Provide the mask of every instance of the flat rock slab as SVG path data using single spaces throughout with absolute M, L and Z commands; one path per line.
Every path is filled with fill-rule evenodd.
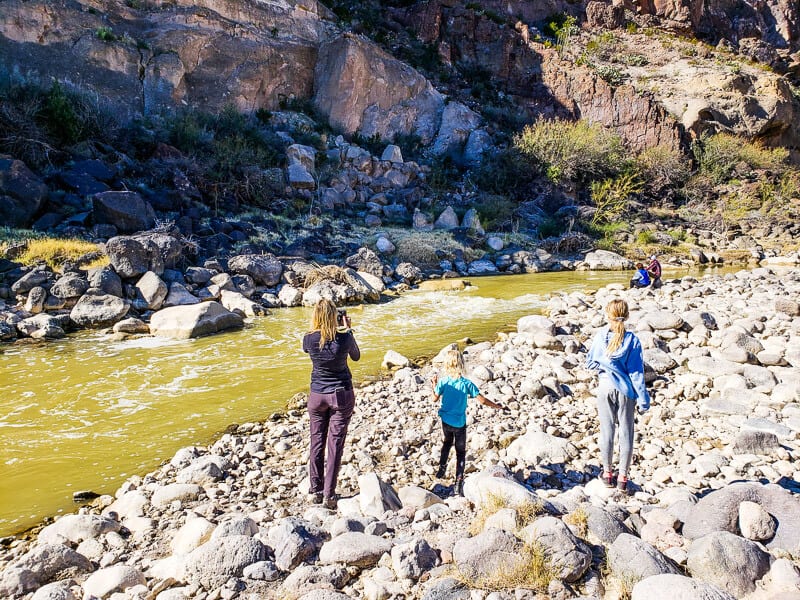
M 351 532 L 343 534 L 324 544 L 319 553 L 320 562 L 324 564 L 340 563 L 353 566 L 370 567 L 376 565 L 381 556 L 391 550 L 392 542 L 380 537 L 358 532 Z
M 192 305 L 175 306 L 158 311 L 152 315 L 150 325 L 151 333 L 158 336 L 176 339 L 186 339 L 199 337 L 212 334 L 229 329 L 242 328 L 244 323 L 241 316 L 226 309 L 218 302 L 211 301 Z

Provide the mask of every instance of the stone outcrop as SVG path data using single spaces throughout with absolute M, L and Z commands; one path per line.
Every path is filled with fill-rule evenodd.
M 229 329 L 243 327 L 243 319 L 239 314 L 229 311 L 217 302 L 212 301 L 198 304 L 176 306 L 159 310 L 151 316 L 150 329 L 151 333 L 158 336 L 176 339 L 186 339 L 208 335 Z
M 44 203 L 48 190 L 47 186 L 21 161 L 0 154 L 0 221 L 5 225 L 13 227 L 28 227 L 36 214 Z
M 366 138 L 377 134 L 386 139 L 391 139 L 398 134 L 416 134 L 427 144 L 433 139 L 440 126 L 444 99 L 422 75 L 409 66 L 395 59 L 361 37 L 349 34 L 343 34 L 322 45 L 319 51 L 319 60 L 315 68 L 314 95 L 315 106 L 329 117 L 330 124 L 348 133 L 358 132 Z

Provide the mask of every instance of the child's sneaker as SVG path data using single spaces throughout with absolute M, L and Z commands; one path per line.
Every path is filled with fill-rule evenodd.
M 612 471 L 607 471 L 609 472 L 604 472 L 601 476 L 602 481 L 607 488 L 614 488 L 614 477 Z
M 626 476 L 620 475 L 617 482 L 617 489 L 625 493 L 628 493 L 628 486 L 629 482 Z
M 463 484 L 464 486 L 463 478 L 457 478 L 454 485 L 454 490 L 453 492 L 455 496 L 463 497 L 464 493 L 463 492 Z
M 440 465 L 436 474 L 436 479 L 441 479 L 445 477 L 447 467 L 446 464 L 444 465 Z

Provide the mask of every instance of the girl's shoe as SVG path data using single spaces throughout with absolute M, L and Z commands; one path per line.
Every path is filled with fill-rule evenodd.
M 436 474 L 436 478 L 441 479 L 445 477 L 447 467 L 446 464 L 444 465 L 440 465 Z
M 628 489 L 628 484 L 629 482 L 627 477 L 623 475 L 620 475 L 617 482 L 617 489 L 626 493 L 627 493 Z
M 462 497 L 464 495 L 463 490 L 463 484 L 464 486 L 463 478 L 459 478 L 455 480 L 454 489 L 454 495 Z
M 614 488 L 614 477 L 612 471 L 608 471 L 601 474 L 601 478 L 604 484 L 608 488 Z

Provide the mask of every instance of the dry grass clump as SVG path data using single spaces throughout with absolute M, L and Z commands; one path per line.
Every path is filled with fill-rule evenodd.
M 67 261 L 74 261 L 88 254 L 98 252 L 99 248 L 96 244 L 78 239 L 40 238 L 27 240 L 25 250 L 15 259 L 25 265 L 31 265 L 44 262 L 52 269 L 57 270 Z M 107 264 L 107 256 L 105 259 L 99 258 L 92 262 Z
M 579 537 L 585 538 L 588 532 L 588 514 L 581 505 L 577 509 L 568 514 L 563 517 L 563 521 L 568 524 L 573 526 L 577 532 Z
M 527 501 L 520 503 L 512 504 L 508 498 L 500 494 L 488 493 L 481 504 L 480 509 L 471 523 L 469 529 L 470 535 L 476 535 L 483 530 L 487 519 L 501 510 L 507 508 L 511 508 L 516 511 L 518 523 L 522 529 L 545 511 L 542 503 L 537 501 Z
M 466 587 L 495 591 L 514 589 L 527 589 L 545 593 L 550 582 L 556 577 L 542 546 L 538 543 L 526 544 L 521 548 L 517 557 L 509 564 L 503 564 L 490 574 L 475 578 L 468 577 L 459 571 L 457 577 Z
M 466 261 L 478 259 L 483 255 L 482 251 L 471 248 L 455 240 L 450 232 L 440 231 L 418 231 L 394 230 L 389 234 L 396 248 L 395 254 L 400 262 L 409 262 L 419 265 L 437 265 L 443 257 L 453 257 L 458 251 L 462 252 Z
M 310 287 L 319 282 L 329 280 L 339 284 L 347 283 L 347 279 L 344 268 L 334 265 L 327 265 L 325 266 L 317 266 L 306 273 L 304 283 L 306 287 Z

